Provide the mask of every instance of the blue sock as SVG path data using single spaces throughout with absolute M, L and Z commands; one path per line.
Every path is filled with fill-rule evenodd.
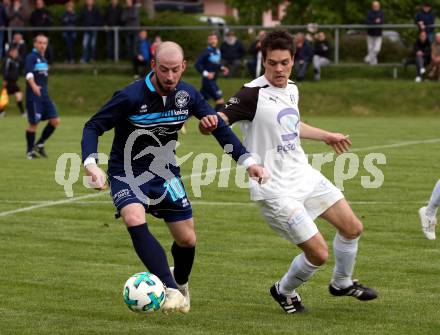
M 52 134 L 55 130 L 55 127 L 49 123 L 48 123 L 45 128 L 44 128 L 41 136 L 37 143 L 37 145 L 42 145 Z
M 168 263 L 165 251 L 156 239 L 149 231 L 147 224 L 145 223 L 138 226 L 128 227 L 127 229 L 131 237 L 134 248 L 137 254 L 140 259 L 150 272 L 158 276 L 165 285 L 170 288 L 178 288 L 171 274 Z
M 195 247 L 184 247 L 178 246 L 175 241 L 172 246 L 171 250 L 174 260 L 174 278 L 179 285 L 184 284 L 188 282 L 194 259 L 195 253 Z
M 33 150 L 35 139 L 35 132 L 26 131 L 27 150 L 27 153 L 31 152 Z

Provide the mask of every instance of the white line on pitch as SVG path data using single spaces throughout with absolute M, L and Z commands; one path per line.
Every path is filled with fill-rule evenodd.
M 70 198 L 62 200 L 52 201 L 47 201 L 43 203 L 17 209 L 7 211 L 3 212 L 0 212 L 0 217 L 8 216 L 9 215 L 41 208 L 54 206 L 62 204 L 71 203 L 84 199 L 92 198 L 100 196 L 104 194 L 108 194 L 108 192 L 100 192 L 82 196 Z M 358 152 L 362 151 L 379 149 L 392 148 L 412 145 L 437 143 L 440 142 L 440 138 L 434 138 L 434 139 L 415 141 L 405 141 L 397 143 L 384 145 L 372 146 L 352 149 L 351 152 Z M 214 173 L 222 172 L 230 169 L 216 169 L 205 172 L 193 175 L 193 177 L 197 176 L 208 175 Z M 189 179 L 192 175 L 187 175 L 182 177 L 182 179 Z M 231 170 L 235 169 L 237 167 L 232 167 Z M 378 202 L 379 205 L 384 202 Z M 225 204 L 223 201 L 221 204 Z

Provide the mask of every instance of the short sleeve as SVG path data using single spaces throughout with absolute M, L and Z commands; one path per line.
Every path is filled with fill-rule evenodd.
M 230 125 L 236 122 L 244 120 L 252 121 L 255 115 L 257 109 L 258 99 L 260 87 L 243 87 L 239 92 L 229 99 L 221 111 L 227 116 Z

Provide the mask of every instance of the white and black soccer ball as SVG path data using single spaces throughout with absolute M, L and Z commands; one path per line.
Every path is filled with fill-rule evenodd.
M 146 313 L 152 313 L 160 309 L 165 300 L 165 288 L 161 280 L 153 274 L 149 272 L 142 272 L 132 275 L 126 282 L 123 289 L 123 298 L 125 303 L 129 309 L 135 312 Z

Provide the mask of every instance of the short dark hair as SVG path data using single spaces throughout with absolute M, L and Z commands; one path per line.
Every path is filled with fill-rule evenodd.
M 267 33 L 264 38 L 262 42 L 262 53 L 263 59 L 266 59 L 267 52 L 273 50 L 288 50 L 293 58 L 296 50 L 294 41 L 293 37 L 289 34 L 287 30 L 274 30 L 274 31 Z

